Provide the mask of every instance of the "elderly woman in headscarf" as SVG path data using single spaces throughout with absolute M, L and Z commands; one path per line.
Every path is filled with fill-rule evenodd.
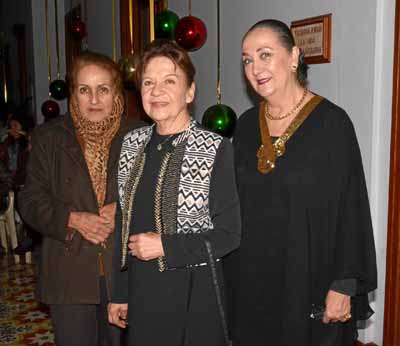
M 51 121 L 37 129 L 33 135 L 31 156 L 27 171 L 27 180 L 19 196 L 20 208 L 24 220 L 44 236 L 37 298 L 42 302 L 49 304 L 57 346 L 67 346 L 120 345 L 120 331 L 107 323 L 106 307 L 109 300 L 111 267 L 111 255 L 117 194 L 115 179 L 122 138 L 133 126 L 122 116 L 124 103 L 122 93 L 122 80 L 117 65 L 107 57 L 96 53 L 86 52 L 75 58 L 70 79 L 70 114 Z

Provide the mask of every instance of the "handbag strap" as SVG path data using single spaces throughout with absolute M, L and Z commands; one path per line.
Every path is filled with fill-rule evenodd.
M 215 291 L 217 303 L 224 335 L 225 345 L 228 346 L 232 346 L 231 339 L 230 341 L 229 336 L 225 313 L 222 301 L 221 292 L 218 280 L 217 275 L 216 267 L 214 258 L 210 241 L 206 238 L 205 242 L 208 254 L 213 283 Z

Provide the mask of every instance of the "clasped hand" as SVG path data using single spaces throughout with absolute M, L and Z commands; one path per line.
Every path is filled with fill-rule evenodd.
M 326 297 L 325 306 L 326 306 L 324 315 L 323 320 L 324 323 L 335 322 L 345 322 L 351 318 L 351 307 L 350 296 L 331 290 L 330 289 Z
M 142 233 L 130 236 L 128 246 L 131 255 L 136 257 L 141 260 L 148 261 L 165 255 L 162 243 L 160 234 L 153 232 L 149 232 L 145 233 Z
M 108 306 L 108 317 L 109 323 L 113 324 L 121 328 L 126 328 L 127 324 L 128 304 L 124 303 L 125 304 L 109 303 Z
M 68 226 L 76 230 L 87 240 L 92 243 L 97 245 L 105 242 L 110 235 L 114 230 L 115 224 L 115 220 L 116 202 L 103 206 L 100 210 L 99 215 L 93 213 L 85 212 L 71 212 L 69 219 Z

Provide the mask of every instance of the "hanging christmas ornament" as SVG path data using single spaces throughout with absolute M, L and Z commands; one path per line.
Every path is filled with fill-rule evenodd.
M 193 51 L 197 50 L 203 46 L 206 40 L 207 36 L 207 30 L 205 25 L 202 20 L 196 17 L 192 16 L 187 16 L 180 19 L 175 29 L 175 39 L 178 44 L 184 48 L 189 51 Z
M 220 47 L 220 0 L 218 0 L 217 3 L 217 104 L 210 107 L 206 110 L 203 116 L 202 121 L 203 126 L 223 136 L 227 137 L 231 137 L 233 134 L 235 129 L 237 117 L 235 113 L 232 108 L 226 105 L 221 103 L 221 78 Z
M 60 113 L 60 109 L 58 104 L 56 101 L 52 100 L 48 100 L 44 102 L 41 107 L 41 111 L 43 115 L 46 119 L 47 120 L 57 117 Z
M 55 18 L 56 49 L 56 53 L 57 75 L 57 79 L 51 82 L 49 86 L 49 88 L 50 96 L 57 100 L 62 100 L 68 97 L 68 87 L 66 82 L 60 78 L 60 70 L 59 47 L 58 23 L 58 21 L 57 0 L 55 0 Z
M 78 40 L 82 40 L 87 34 L 86 28 L 86 24 L 78 17 L 72 22 L 70 29 L 70 30 L 74 37 Z
M 232 108 L 226 105 L 222 104 L 217 104 L 212 106 L 207 109 L 203 116 L 202 123 L 205 127 L 221 135 L 226 137 L 230 137 L 233 135 L 236 123 L 236 115 Z
M 57 80 L 52 81 L 49 87 L 50 94 L 54 99 L 58 100 L 62 100 L 68 97 L 68 88 L 67 84 L 64 80 L 60 79 L 55 79 Z
M 139 57 L 134 51 L 133 32 L 133 6 L 132 1 L 134 0 L 129 0 L 129 23 L 130 45 L 130 54 L 127 55 L 121 58 L 118 63 L 119 67 L 125 87 L 130 88 L 134 87 L 134 82 L 135 72 Z
M 49 98 L 51 95 L 51 62 L 49 42 L 48 16 L 48 0 L 45 0 L 45 19 L 46 41 L 47 57 L 48 69 L 48 73 L 47 77 L 49 85 Z M 47 100 L 42 104 L 41 109 L 42 113 L 46 120 L 53 118 L 59 115 L 60 109 L 58 103 L 53 100 Z M 57 9 L 57 0 L 55 0 L 55 5 Z M 59 69 L 59 58 L 58 60 L 58 71 Z M 57 15 L 56 18 L 57 21 Z M 58 52 L 58 46 L 57 49 Z
M 155 38 L 173 39 L 176 26 L 179 20 L 179 19 L 178 15 L 173 12 L 169 10 L 165 10 L 160 12 L 155 16 Z
M 120 59 L 119 63 L 119 67 L 122 74 L 122 76 L 124 83 L 133 84 L 134 82 L 134 77 L 136 68 L 138 61 L 138 55 L 136 54 L 130 54 Z
M 200 19 L 191 15 L 191 0 L 189 0 L 188 5 L 189 11 L 188 9 L 189 15 L 180 19 L 177 24 L 175 30 L 175 39 L 178 44 L 184 48 L 189 51 L 194 51 L 202 47 L 206 41 L 207 37 L 207 30 L 204 22 Z

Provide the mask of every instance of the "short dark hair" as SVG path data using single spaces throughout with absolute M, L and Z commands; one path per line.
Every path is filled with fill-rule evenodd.
M 186 50 L 173 41 L 165 39 L 156 39 L 146 46 L 140 57 L 139 62 L 136 69 L 136 81 L 138 89 L 140 89 L 143 76 L 143 74 L 151 59 L 158 57 L 165 57 L 169 59 L 177 66 L 182 69 L 186 77 L 188 85 L 189 87 L 193 82 L 196 71 L 194 66 L 191 60 L 189 55 Z
M 74 93 L 76 86 L 76 82 L 77 76 L 80 70 L 84 67 L 90 65 L 95 65 L 100 67 L 110 72 L 112 76 L 114 86 L 116 89 L 118 94 L 123 95 L 123 84 L 121 74 L 118 65 L 110 58 L 105 55 L 96 52 L 90 51 L 84 51 L 74 58 L 72 66 L 71 73 L 68 77 L 68 81 L 69 85 L 70 95 Z
M 294 37 L 289 27 L 283 22 L 278 20 L 272 19 L 265 19 L 258 22 L 251 27 L 246 33 L 243 38 L 243 42 L 248 34 L 254 30 L 261 28 L 265 28 L 273 30 L 278 36 L 280 42 L 282 46 L 286 48 L 288 52 L 292 52 L 292 48 L 296 45 L 295 42 Z M 308 84 L 307 78 L 308 74 L 307 72 L 309 67 L 304 60 L 304 53 L 300 51 L 297 70 L 297 79 L 300 85 L 304 87 Z

